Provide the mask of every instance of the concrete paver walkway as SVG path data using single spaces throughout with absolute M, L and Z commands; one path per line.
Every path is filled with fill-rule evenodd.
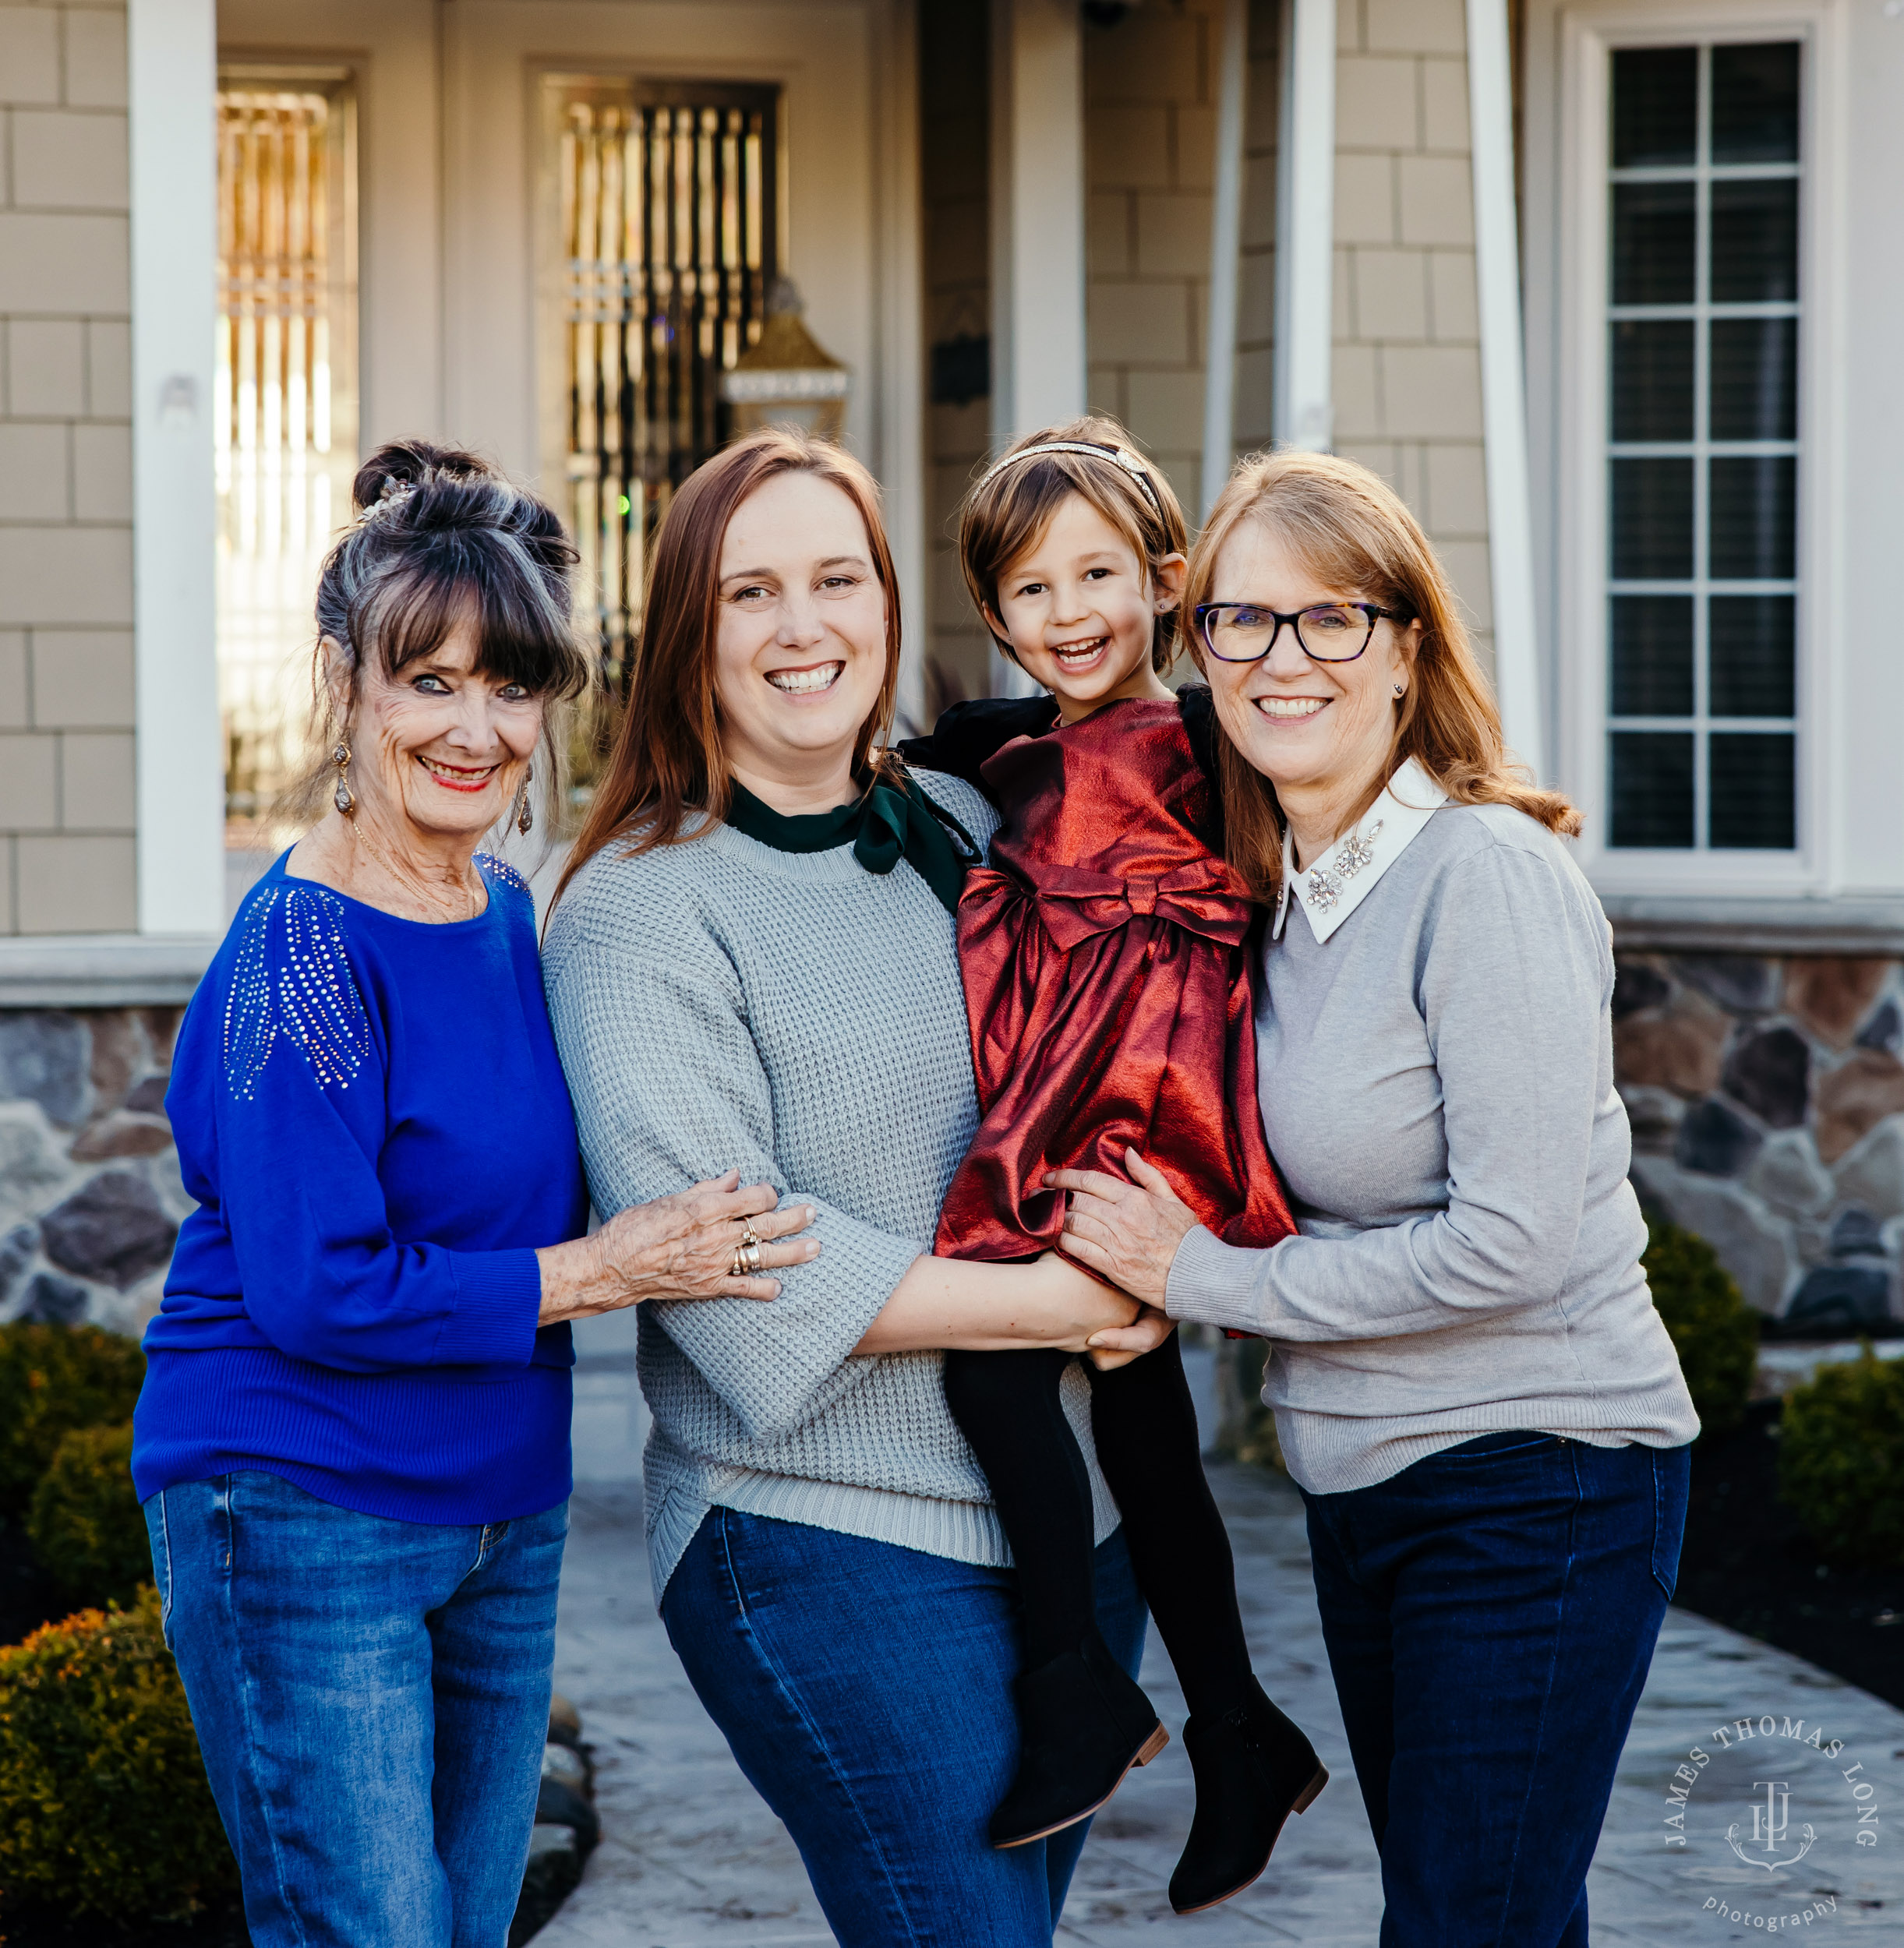
M 1677 1610 L 1670 1613 L 1624 1757 L 1589 1887 L 1595 1942 L 1653 1947 L 1764 1939 L 1768 1932 L 1904 1946 L 1904 1713 L 1795 1659 Z M 747 1785 L 686 1682 L 653 1609 L 641 1537 L 638 1449 L 643 1425 L 626 1339 L 596 1328 L 587 1336 L 578 1381 L 578 1487 L 563 1591 L 556 1682 L 579 1706 L 596 1754 L 603 1838 L 577 1892 L 537 1940 L 546 1948 L 790 1948 L 832 1942 L 786 1833 Z M 1305 1948 L 1375 1948 L 1382 1906 L 1378 1862 L 1355 1787 L 1316 1613 L 1300 1501 L 1288 1484 L 1261 1471 L 1217 1463 L 1211 1475 L 1234 1540 L 1252 1650 L 1266 1687 L 1309 1731 L 1333 1775 L 1329 1790 L 1286 1830 L 1269 1872 L 1244 1897 L 1197 1918 L 1174 1918 L 1163 1892 L 1189 1826 L 1193 1788 L 1179 1738 L 1182 1699 L 1153 1632 L 1143 1678 L 1174 1737 L 1164 1754 L 1129 1781 L 1091 1833 L 1057 1939 L 1065 1945 L 1181 1940 L 1191 1948 L 1299 1943 Z M 1772 1847 L 1754 1844 L 1753 1820 L 1789 1813 L 1787 1833 Z M 1669 1798 L 1680 1766 L 1691 1773 L 1683 1807 Z M 1450 1710 L 1484 1713 L 1485 1699 L 1450 1699 Z

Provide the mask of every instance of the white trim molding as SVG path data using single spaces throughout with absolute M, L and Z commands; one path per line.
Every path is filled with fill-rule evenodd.
M 1216 126 L 1206 361 L 1206 378 L 1199 521 L 1206 520 L 1230 474 L 1234 456 L 1234 405 L 1239 289 L 1248 55 L 1249 0 L 1224 0 L 1218 56 L 1218 111 Z
M 1546 776 L 1548 741 L 1542 700 L 1528 467 L 1507 0 L 1467 0 L 1468 62 L 1487 507 L 1496 690 L 1509 748 L 1540 778 Z
M 1283 0 L 1281 46 L 1283 62 L 1277 213 L 1272 425 L 1277 445 L 1326 451 L 1333 443 L 1332 331 L 1337 62 L 1335 0 Z
M 1651 899 L 1807 901 L 1860 891 L 1844 883 L 1839 835 L 1844 784 L 1831 761 L 1848 624 L 1840 544 L 1845 422 L 1841 374 L 1848 260 L 1841 211 L 1847 178 L 1846 0 L 1549 0 L 1530 12 L 1527 101 L 1529 355 L 1536 463 L 1557 717 L 1554 777 L 1586 814 L 1580 862 L 1608 903 Z M 1796 564 L 1801 598 L 1796 646 L 1796 850 L 1616 849 L 1608 845 L 1608 187 L 1610 55 L 1615 48 L 1781 39 L 1802 42 L 1798 509 Z
M 131 0 L 128 18 L 129 107 L 138 926 L 142 935 L 218 934 L 224 925 L 224 773 L 216 651 L 214 564 L 216 513 L 212 426 L 216 288 L 216 26 L 214 0 Z
M 216 934 L 198 936 L 118 935 L 48 936 L 0 940 L 0 1011 L 43 1008 L 95 1009 L 139 1006 L 179 1006 L 189 1001 L 221 943 Z
M 991 440 L 996 450 L 1020 433 L 1082 416 L 1087 401 L 1085 231 L 1085 171 L 1082 18 L 1076 0 L 992 0 L 991 55 Z M 994 645 L 990 655 L 994 694 L 1035 696 L 1040 686 Z

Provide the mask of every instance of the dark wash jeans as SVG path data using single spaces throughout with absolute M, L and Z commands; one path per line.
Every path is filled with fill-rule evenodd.
M 1586 1881 L 1623 1744 L 1676 1577 L 1688 1495 L 1688 1450 L 1595 1446 L 1536 1432 L 1489 1435 L 1430 1456 L 1368 1489 L 1305 1498 L 1319 1607 L 1356 1772 L 1382 1860 L 1385 1905 L 1380 1948 L 1587 1948 Z
M 1012 1689 L 1019 1660 L 1016 1575 L 818 1528 L 715 1508 L 707 1516 L 668 1583 L 661 1614 L 692 1684 L 747 1777 L 795 1838 L 821 1908 L 843 1948 L 1048 1948 L 1089 1825 L 1081 1822 L 1049 1840 L 1001 1851 L 989 1846 L 986 1824 L 1016 1771 L 1019 1737 Z M 1145 1614 L 1120 1530 L 1095 1551 L 1097 1618 L 1108 1647 L 1133 1675 L 1142 1656 Z
M 567 1504 L 507 1523 L 429 1526 L 366 1515 L 327 1503 L 271 1473 L 246 1470 L 165 1488 L 144 1505 L 167 1639 L 176 1657 L 214 1798 L 242 1873 L 246 1921 L 255 1948 L 502 1948 L 515 1908 L 534 1817 L 551 1687 L 556 1590 L 567 1528 Z

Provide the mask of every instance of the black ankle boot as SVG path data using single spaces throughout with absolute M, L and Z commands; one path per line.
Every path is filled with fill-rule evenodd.
M 992 1845 L 1002 1849 L 1033 1841 L 1090 1816 L 1112 1795 L 1132 1766 L 1144 1764 L 1161 1750 L 1168 1736 L 1142 1689 L 1121 1668 L 1094 1628 L 1076 1650 L 1066 1652 L 1017 1678 L 1016 1688 L 1021 1734 L 1021 1758 L 1013 1785 L 994 1812 L 989 1830 Z
M 1305 1810 L 1327 1783 L 1328 1776 L 1306 1736 L 1270 1700 L 1252 1677 L 1245 1702 L 1220 1715 L 1193 1717 L 1185 1727 L 1184 1741 L 1196 1782 L 1196 1809 L 1189 1840 L 1169 1885 L 1169 1898 L 1180 1915 L 1213 1906 L 1241 1892 L 1263 1873 L 1287 1816 Z

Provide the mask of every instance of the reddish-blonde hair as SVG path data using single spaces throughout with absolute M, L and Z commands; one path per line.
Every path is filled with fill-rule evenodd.
M 1452 587 L 1428 539 L 1400 497 L 1369 468 L 1336 455 L 1288 450 L 1259 453 L 1240 461 L 1211 511 L 1190 558 L 1183 606 L 1187 616 L 1218 595 L 1212 584 L 1224 545 L 1245 520 L 1262 524 L 1329 590 L 1355 591 L 1422 623 L 1411 680 L 1400 704 L 1385 778 L 1413 757 L 1457 804 L 1507 804 L 1563 836 L 1578 834 L 1581 815 L 1563 795 L 1540 789 L 1506 751 L 1498 710 L 1471 644 Z M 1229 858 L 1260 898 L 1273 899 L 1280 886 L 1284 822 L 1273 784 L 1251 766 L 1229 737 L 1218 712 L 1217 756 Z M 1206 650 L 1194 628 L 1188 631 L 1192 656 L 1206 669 Z
M 609 843 L 626 840 L 628 856 L 693 838 L 724 818 L 731 800 L 731 780 L 715 679 L 720 553 L 729 522 L 740 504 L 766 482 L 786 473 L 806 472 L 838 488 L 855 504 L 864 524 L 874 572 L 885 595 L 886 669 L 876 703 L 857 734 L 852 761 L 855 776 L 895 771 L 899 760 L 886 752 L 897 695 L 901 634 L 900 595 L 896 571 L 881 516 L 879 488 L 867 469 L 839 446 L 790 426 L 773 426 L 738 440 L 695 470 L 675 495 L 657 536 L 624 718 L 602 780 L 557 889 L 557 898 L 581 867 Z
M 1123 451 L 1140 468 L 1151 492 L 1107 453 L 1103 459 L 1074 453 L 1045 453 L 991 474 L 989 467 L 966 493 L 958 514 L 959 558 L 969 591 L 981 616 L 1000 614 L 999 582 L 1012 563 L 1038 542 L 1061 503 L 1072 494 L 1081 496 L 1102 515 L 1144 563 L 1153 581 L 1163 559 L 1188 550 L 1187 528 L 1181 506 L 1166 476 L 1141 453 L 1132 436 L 1113 418 L 1093 415 L 1029 434 L 1012 443 L 1001 459 L 1048 442 L 1063 441 Z M 1153 669 L 1165 672 L 1175 658 L 1178 615 L 1171 611 L 1158 613 L 1153 628 L 1151 655 Z M 1016 662 L 1008 641 L 994 637 L 1002 653 Z

